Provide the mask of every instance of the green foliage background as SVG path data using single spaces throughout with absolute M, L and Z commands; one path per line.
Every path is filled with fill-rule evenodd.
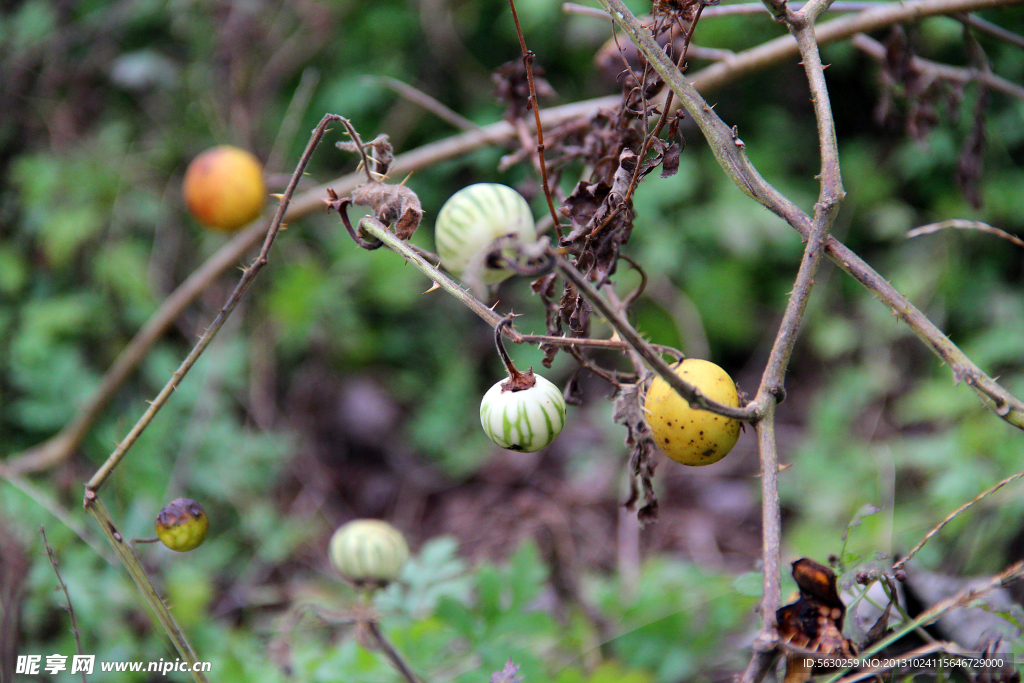
M 56 434 L 90 395 L 111 363 L 164 297 L 226 239 L 203 231 L 186 215 L 178 192 L 188 159 L 211 144 L 238 143 L 266 159 L 276 144 L 282 152 L 272 173 L 289 173 L 316 121 L 327 111 L 350 117 L 364 137 L 388 132 L 400 152 L 452 133 L 449 127 L 366 76 L 391 76 L 415 85 L 482 126 L 501 117 L 488 74 L 520 53 L 506 6 L 497 0 L 463 2 L 200 3 L 187 0 L 60 3 L 25 0 L 0 9 L 0 323 L 0 447 L 9 456 Z M 332 576 L 323 553 L 331 528 L 354 515 L 391 516 L 403 493 L 387 485 L 388 472 L 415 464 L 452 489 L 475 483 L 496 455 L 475 421 L 479 397 L 501 372 L 486 328 L 465 309 L 436 293 L 425 297 L 426 280 L 392 253 L 359 251 L 331 217 L 312 216 L 288 227 L 256 287 L 105 488 L 104 498 L 126 536 L 147 536 L 159 507 L 180 494 L 202 500 L 214 524 L 208 543 L 186 557 L 146 547 L 144 561 L 217 681 L 286 680 L 266 652 L 288 604 L 351 605 L 357 596 Z M 820 274 L 779 413 L 785 514 L 785 559 L 838 553 L 847 523 L 866 503 L 883 508 L 851 533 L 847 562 L 905 551 L 949 511 L 1021 467 L 1024 439 L 990 413 L 874 297 L 828 266 Z M 547 560 L 531 540 L 484 561 L 438 524 L 407 516 L 403 529 L 420 549 L 402 582 L 376 598 L 387 632 L 428 681 L 481 681 L 512 657 L 529 682 L 586 683 L 704 680 L 739 669 L 755 623 L 756 551 L 710 567 L 680 545 L 645 535 L 644 565 L 635 582 L 600 563 L 580 568 L 583 596 L 612 626 L 605 641 L 580 609 L 554 609 Z M 906 241 L 907 229 L 946 218 L 978 219 L 1019 234 L 1024 230 L 1024 103 L 994 93 L 987 117 L 981 209 L 971 207 L 953 180 L 979 89 L 971 84 L 919 140 L 873 120 L 878 66 L 846 44 L 825 47 L 848 195 L 836 232 L 1014 394 L 1024 396 L 1024 260 L 1020 249 L 985 234 L 952 231 Z M 720 171 L 697 132 L 689 128 L 678 175 L 641 184 L 630 254 L 644 265 L 653 285 L 633 317 L 650 339 L 684 348 L 704 337 L 710 354 L 750 392 L 755 388 L 802 250 L 796 233 L 740 193 Z M 74 654 L 76 648 L 36 529 L 45 524 L 74 604 L 85 651 L 105 660 L 173 658 L 173 652 L 80 507 L 83 484 L 169 376 L 231 290 L 232 274 L 203 295 L 148 357 L 69 462 L 26 480 L 0 482 L 0 541 L 28 557 L 17 652 Z M 808 210 L 817 196 L 814 120 L 800 68 L 789 62 L 711 94 L 720 116 L 738 127 L 752 159 L 767 179 Z M 609 36 L 605 21 L 562 14 L 556 1 L 517 2 L 528 43 L 558 94 L 552 105 L 616 91 L 591 65 L 592 54 Z M 952 525 L 919 555 L 921 565 L 957 576 L 995 571 L 1024 555 L 1019 539 L 1024 499 L 1013 485 Z M 305 681 L 389 681 L 398 677 L 348 631 L 304 620 L 292 638 L 293 677 Z M 570 410 L 587 430 L 558 446 L 569 480 L 625 463 L 626 452 L 601 385 L 594 384 L 583 407 Z M 449 193 L 474 181 L 533 182 L 523 167 L 498 175 L 499 149 L 486 149 L 418 171 L 410 181 L 428 216 L 415 241 L 430 249 L 432 219 Z M 369 382 L 385 396 L 379 434 L 352 438 L 333 414 L 339 391 L 356 377 Z M 704 47 L 740 50 L 782 33 L 766 16 L 703 20 L 694 40 Z M 957 21 L 935 17 L 908 29 L 923 56 L 963 65 L 969 59 Z M 500 289 L 501 308 L 524 312 L 520 328 L 541 332 L 543 313 L 523 280 Z M 315 69 L 320 80 L 295 135 L 277 140 L 303 69 Z M 748 434 L 729 465 L 713 472 L 757 496 L 756 457 Z M 1012 81 L 1024 79 L 1024 52 L 980 36 L 995 72 Z M 322 183 L 354 168 L 351 156 L 323 145 L 309 170 Z M 1024 17 L 1005 11 L 981 15 L 1020 33 Z M 560 357 L 549 377 L 564 383 L 572 367 Z M 539 352 L 521 347 L 515 361 L 539 366 Z M 364 473 L 346 483 L 320 477 L 338 471 Z M 666 518 L 684 503 L 662 493 Z M 621 291 L 635 287 L 636 276 L 622 269 Z M 617 474 L 606 498 L 623 498 Z M 664 462 L 658 476 L 686 477 Z M 325 465 L 302 478 L 310 457 Z

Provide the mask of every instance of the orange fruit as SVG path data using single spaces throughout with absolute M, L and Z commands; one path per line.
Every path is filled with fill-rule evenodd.
M 224 145 L 211 148 L 196 156 L 186 170 L 183 182 L 183 195 L 188 210 L 197 221 L 205 227 L 224 232 L 233 232 L 259 217 L 266 199 L 262 165 L 254 155 L 247 151 L 236 147 Z

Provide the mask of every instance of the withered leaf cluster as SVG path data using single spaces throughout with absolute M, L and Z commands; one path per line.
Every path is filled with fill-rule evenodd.
M 630 494 L 624 505 L 629 509 L 633 509 L 643 492 L 644 504 L 637 512 L 638 519 L 643 526 L 657 519 L 658 502 L 653 487 L 653 476 L 657 461 L 655 457 L 655 444 L 642 412 L 641 385 L 637 384 L 622 385 L 614 407 L 613 420 L 625 427 L 627 434 L 625 442 L 631 451 L 630 464 Z
M 392 226 L 398 238 L 404 240 L 410 239 L 421 222 L 423 214 L 419 198 L 411 189 L 401 184 L 396 185 L 383 182 L 394 158 L 393 149 L 387 135 L 383 134 L 366 143 L 356 140 L 336 143 L 337 148 L 361 155 L 372 179 L 354 189 L 350 197 L 340 198 L 333 189 L 328 188 L 327 208 L 338 212 L 350 236 L 361 246 L 367 249 L 378 249 L 382 243 L 373 238 L 369 238 L 361 228 L 353 230 L 345 209 L 351 204 L 370 208 L 375 219 L 385 226 Z
M 987 141 L 985 134 L 985 115 L 990 99 L 989 91 L 982 81 L 974 84 L 942 79 L 915 66 L 916 55 L 914 36 L 898 25 L 891 29 L 885 43 L 886 49 L 880 72 L 881 93 L 875 108 L 876 123 L 893 128 L 901 125 L 906 134 L 922 143 L 930 131 L 939 126 L 944 115 L 954 123 L 959 119 L 961 106 L 968 87 L 976 87 L 978 91 L 969 131 L 962 144 L 957 167 L 957 181 L 966 198 L 976 208 L 980 208 L 982 203 L 979 187 Z M 965 27 L 965 42 L 968 46 L 971 65 L 981 73 L 988 69 L 987 57 L 969 31 Z
M 623 89 L 620 105 L 546 132 L 544 155 L 549 187 L 554 188 L 557 213 L 569 221 L 561 221 L 557 246 L 562 254 L 598 288 L 612 283 L 621 251 L 632 235 L 636 215 L 632 202 L 637 183 L 660 166 L 664 178 L 677 172 L 682 139 L 678 132 L 681 113 L 663 114 L 652 100 L 665 85 L 658 74 L 641 62 L 630 63 L 628 56 L 615 53 Z M 634 484 L 628 505 L 635 505 L 642 488 L 645 501 L 637 516 L 643 521 L 652 521 L 657 515 L 657 502 L 650 482 L 654 467 L 654 449 L 641 413 L 640 385 L 622 385 L 611 378 L 619 395 L 615 419 L 626 427 Z M 533 281 L 532 288 L 546 306 L 547 333 L 553 336 L 590 337 L 591 306 L 572 283 L 561 280 L 556 273 L 548 273 Z M 523 64 L 517 60 L 500 67 L 494 78 L 500 100 L 506 104 L 506 117 L 520 128 L 529 109 L 529 91 Z M 670 54 L 682 48 L 672 41 L 686 34 L 687 21 L 694 17 L 701 0 L 678 0 L 673 6 L 665 5 L 656 30 Z M 557 191 L 562 171 L 574 165 L 581 165 L 589 171 L 566 197 Z M 616 377 L 615 371 L 597 367 L 581 348 L 569 351 L 585 367 L 595 370 L 607 378 Z M 545 355 L 542 363 L 548 368 L 562 347 L 542 344 Z M 524 150 L 507 158 L 534 159 L 533 150 Z M 567 400 L 575 400 L 579 382 L 570 382 Z M 539 96 L 547 93 L 544 80 L 537 79 Z
M 526 67 L 522 59 L 510 61 L 498 67 L 492 75 L 492 80 L 495 86 L 494 96 L 498 101 L 506 106 L 504 117 L 508 122 L 514 122 L 525 117 L 532 109 L 530 98 L 530 91 Z M 538 98 L 555 96 L 556 92 L 547 80 L 543 78 L 544 68 L 532 64 L 533 55 L 530 55 L 536 93 Z

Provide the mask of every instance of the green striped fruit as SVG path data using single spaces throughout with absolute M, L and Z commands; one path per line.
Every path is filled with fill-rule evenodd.
M 359 519 L 347 523 L 337 529 L 330 540 L 330 559 L 335 568 L 348 580 L 358 585 L 383 586 L 398 578 L 402 568 L 409 556 L 408 546 L 401 532 L 386 522 L 372 519 Z
M 510 450 L 525 452 L 535 452 L 549 445 L 558 435 L 564 426 L 566 405 L 561 391 L 552 383 L 539 375 L 534 375 L 535 385 L 529 388 L 518 390 L 504 389 L 505 379 L 492 386 L 483 397 L 480 410 L 481 423 L 486 434 L 497 445 Z
M 533 243 L 537 238 L 533 216 L 527 201 L 517 192 L 508 186 L 492 183 L 479 183 L 463 188 L 451 196 L 439 212 L 435 227 L 435 242 L 442 265 L 450 272 L 459 277 L 474 276 L 484 284 L 495 284 L 507 278 L 512 274 L 508 269 L 485 268 L 484 260 L 492 243 L 499 237 L 510 236 L 522 243 Z

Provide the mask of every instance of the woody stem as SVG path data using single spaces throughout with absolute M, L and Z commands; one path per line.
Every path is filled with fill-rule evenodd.
M 511 324 L 513 316 L 509 315 L 501 319 L 495 327 L 495 342 L 498 352 L 511 380 L 516 384 L 524 374 L 517 370 L 502 343 L 502 333 L 503 329 Z

